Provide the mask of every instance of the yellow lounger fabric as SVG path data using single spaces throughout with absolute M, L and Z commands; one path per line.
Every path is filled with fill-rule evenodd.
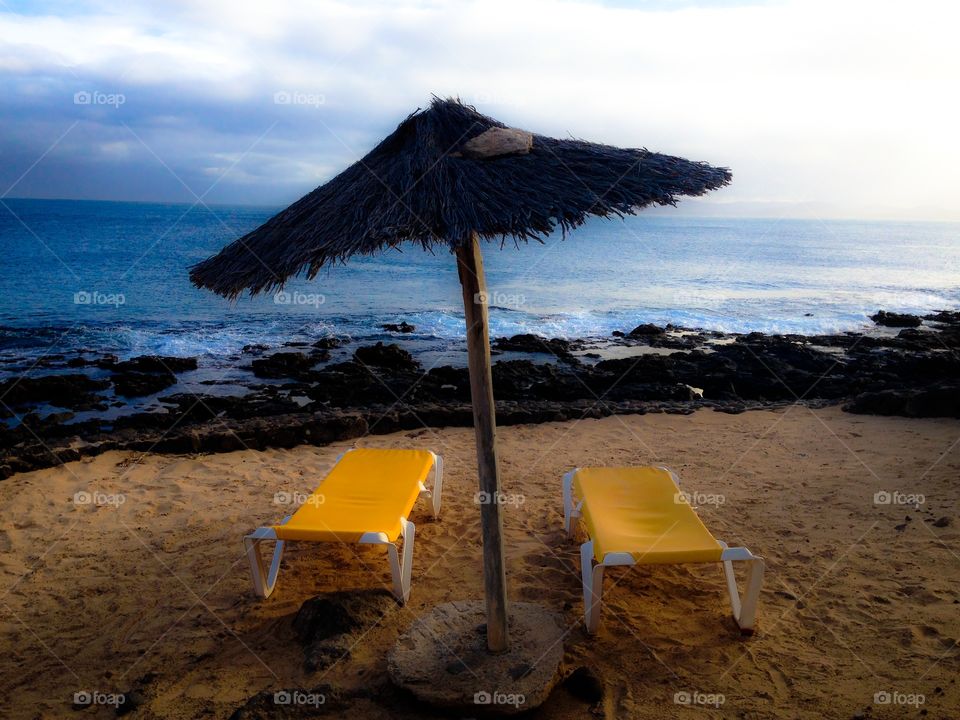
M 419 484 L 425 481 L 433 464 L 432 453 L 422 450 L 382 449 L 355 449 L 345 454 L 321 484 L 286 524 L 273 526 L 279 540 L 293 540 L 356 542 L 365 532 L 383 532 L 391 543 L 399 537 L 401 530 L 400 518 L 408 516 L 420 492 Z
M 678 487 L 667 470 L 653 467 L 580 468 L 574 478 L 574 493 L 583 501 L 582 516 L 593 542 L 596 561 L 601 562 L 607 552 L 629 552 L 638 564 L 653 564 L 720 561 L 722 547 L 707 529 L 695 512 L 686 502 L 677 502 Z

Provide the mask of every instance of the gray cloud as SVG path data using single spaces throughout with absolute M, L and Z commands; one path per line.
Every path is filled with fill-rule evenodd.
M 120 8 L 109 3 L 8 3 L 0 8 L 0 112 L 0 194 L 13 185 L 10 196 L 179 201 L 234 202 L 274 205 L 288 202 L 330 177 L 362 154 L 432 93 L 457 95 L 506 122 L 551 134 L 657 149 L 734 168 L 735 184 L 696 208 L 698 212 L 781 213 L 810 206 L 827 215 L 959 217 L 948 172 L 960 158 L 960 144 L 954 137 L 958 106 L 941 88 L 960 70 L 957 50 L 934 2 L 920 7 L 855 1 L 843 5 L 817 0 L 752 3 L 664 0 L 643 3 L 533 2 L 338 2 L 238 3 L 216 0 L 204 4 L 131 1 Z M 81 92 L 100 93 L 85 105 L 74 102 Z

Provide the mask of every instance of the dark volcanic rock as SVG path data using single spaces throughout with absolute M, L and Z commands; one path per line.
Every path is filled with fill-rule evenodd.
M 791 400 L 804 397 L 812 388 L 817 390 L 817 397 L 841 398 L 850 395 L 849 388 L 840 376 L 830 375 L 834 371 L 839 372 L 837 358 L 787 339 L 746 336 L 737 343 L 717 347 L 711 354 L 700 351 L 678 352 L 667 355 L 645 355 L 601 361 L 595 366 L 596 370 L 618 379 L 614 397 L 627 399 L 624 395 L 632 385 L 645 386 L 651 384 L 674 386 L 679 384 L 702 388 L 704 398 L 728 401 L 743 399 L 769 401 Z M 603 378 L 594 386 L 597 391 L 605 391 L 610 381 Z
M 500 348 L 560 357 L 564 362 L 499 361 L 492 368 L 498 423 L 508 425 L 652 412 L 689 413 L 700 407 L 734 413 L 753 409 L 785 407 L 798 402 L 813 408 L 846 401 L 846 411 L 925 417 L 960 417 L 960 313 L 942 312 L 926 317 L 927 326 L 903 328 L 894 338 L 890 333 L 867 335 L 848 333 L 811 337 L 752 334 L 737 336 L 691 331 L 677 337 L 669 325 L 664 333 L 613 340 L 619 351 L 630 346 L 681 347 L 681 352 L 642 354 L 581 365 L 570 351 L 584 349 L 587 343 L 522 335 L 498 340 Z M 473 424 L 467 368 L 443 366 L 424 372 L 406 350 L 391 344 L 357 349 L 356 360 L 314 367 L 340 340 L 330 336 L 298 350 L 256 359 L 261 375 L 283 377 L 284 381 L 250 383 L 245 396 L 175 394 L 160 399 L 169 406 L 162 411 L 74 421 L 70 414 L 50 413 L 35 405 L 51 404 L 77 411 L 106 408 L 102 394 L 110 383 L 79 374 L 16 378 L 0 383 L 0 396 L 13 410 L 0 409 L 5 417 L 21 417 L 20 426 L 0 425 L 0 478 L 115 449 L 180 453 L 211 452 L 327 443 L 365 435 L 447 426 L 468 427 Z M 112 371 L 118 395 L 152 393 L 176 381 L 166 367 L 189 369 L 194 361 L 145 356 L 124 363 L 84 350 L 84 364 Z M 336 640 L 316 651 L 314 661 L 322 665 L 324 652 L 344 652 Z M 708 342 L 722 337 L 727 343 Z
M 677 336 L 662 334 L 663 335 L 645 336 L 632 339 L 654 347 L 681 350 L 694 350 L 702 347 L 705 343 L 706 338 L 702 335 L 696 334 Z
M 394 402 L 416 382 L 417 373 L 407 372 L 403 376 L 393 372 L 381 379 L 372 368 L 358 362 L 349 361 L 330 365 L 312 374 L 312 378 L 317 382 L 312 386 L 304 389 L 305 394 L 317 403 L 326 403 L 338 407 L 366 407 L 372 404 Z
M 889 312 L 881 310 L 869 317 L 878 325 L 889 327 L 917 327 L 921 325 L 922 321 L 920 317 L 915 315 Z
M 45 367 L 62 365 L 66 359 L 66 355 L 54 353 L 56 354 L 48 354 L 43 356 L 36 361 L 35 365 L 39 367 Z
M 532 398 L 543 398 L 560 394 L 572 399 L 582 397 L 586 389 L 572 374 L 561 371 L 553 364 L 536 364 L 528 360 L 512 360 L 493 363 L 492 370 L 495 397 L 501 400 Z
M 862 393 L 842 408 L 847 412 L 863 414 L 896 415 L 911 417 L 945 417 L 960 418 L 960 383 L 955 384 L 940 384 L 924 388 L 888 389 Z
M 197 369 L 198 365 L 196 358 L 190 357 L 184 358 L 178 357 L 149 355 L 151 356 L 139 356 L 126 361 L 115 363 L 109 368 L 116 372 L 166 373 L 178 373 Z
M 403 320 L 401 323 L 397 324 L 392 323 L 382 324 L 381 327 L 388 332 L 411 333 L 415 331 L 415 327 Z
M 12 378 L 0 383 L 0 397 L 7 406 L 16 406 L 44 402 L 58 406 L 78 410 L 97 403 L 99 399 L 97 393 L 109 387 L 109 383 L 101 380 L 95 380 L 83 374 L 38 376 Z
M 691 374 L 696 373 L 696 368 L 692 364 L 685 368 L 681 365 L 688 359 L 686 353 L 674 353 L 669 356 L 657 355 L 641 355 L 633 357 L 611 359 L 598 362 L 594 367 L 595 371 L 613 377 L 636 382 L 679 382 L 684 372 Z
M 897 347 L 902 349 L 922 352 L 926 350 L 936 349 L 943 346 L 942 334 L 935 332 L 921 329 L 911 328 L 904 328 L 898 333 L 894 342 L 889 343 L 889 347 Z
M 131 429 L 140 431 L 147 430 L 168 428 L 174 426 L 176 422 L 176 417 L 167 412 L 144 412 L 118 417 L 113 422 L 113 426 L 114 430 L 118 430 Z
M 177 379 L 173 373 L 153 372 L 125 372 L 112 375 L 115 394 L 127 397 L 141 397 L 158 392 L 176 383 Z
M 69 412 L 51 413 L 42 418 L 34 412 L 30 412 L 21 417 L 21 424 L 26 428 L 40 434 L 45 434 L 52 431 L 58 426 L 70 421 L 74 416 L 74 412 Z
M 936 313 L 924 316 L 924 319 L 934 321 L 940 323 L 946 323 L 960 325 L 960 311 L 940 311 Z
M 334 349 L 342 346 L 343 342 L 340 338 L 330 336 L 328 337 L 322 338 L 313 343 L 312 347 L 324 350 Z
M 253 392 L 243 396 L 224 396 L 181 394 L 160 397 L 159 401 L 177 406 L 168 416 L 178 418 L 179 423 L 187 424 L 207 421 L 216 417 L 222 417 L 234 419 L 242 419 L 308 412 L 308 408 L 301 405 L 287 397 L 280 397 L 264 392 Z
M 471 398 L 470 393 L 469 374 L 466 368 L 456 368 L 449 366 L 440 366 L 430 369 L 428 373 L 429 385 L 436 388 L 437 398 L 453 398 L 468 402 Z
M 64 364 L 71 368 L 86 367 L 90 366 L 94 367 L 98 367 L 105 363 L 112 367 L 118 360 L 117 356 L 112 354 L 101 355 L 95 358 L 87 358 L 82 356 L 93 351 L 78 351 L 78 356 L 70 359 Z
M 530 334 L 519 334 L 509 338 L 503 337 L 496 339 L 493 345 L 495 349 L 502 351 L 510 351 L 530 353 L 542 353 L 551 354 L 562 360 L 568 362 L 576 360 L 571 353 L 572 345 L 569 341 L 558 338 L 548 339 L 541 336 Z
M 288 448 L 303 444 L 324 445 L 335 441 L 353 438 L 369 433 L 369 425 L 361 414 L 324 411 L 267 417 L 253 417 L 241 420 L 223 420 L 187 427 L 176 426 L 168 431 L 145 433 L 124 441 L 123 449 L 178 453 L 207 452 L 224 452 L 242 449 Z
M 661 335 L 665 333 L 664 329 L 653 324 L 646 323 L 639 325 L 629 332 L 629 336 L 634 338 L 639 337 Z
M 309 370 L 319 361 L 315 356 L 306 354 L 302 352 L 278 352 L 266 357 L 256 359 L 251 362 L 251 368 L 254 375 L 263 378 L 293 378 L 298 377 L 305 371 Z
M 322 669 L 348 654 L 355 643 L 354 634 L 363 632 L 379 623 L 386 614 L 396 608 L 396 603 L 391 595 L 384 591 L 367 592 L 343 591 L 313 598 L 304 602 L 293 620 L 293 630 L 304 647 L 306 668 L 310 671 Z
M 410 370 L 417 369 L 420 365 L 411 355 L 408 351 L 395 344 L 385 345 L 380 341 L 376 345 L 359 347 L 354 354 L 355 359 L 364 365 L 395 370 Z
M 174 374 L 197 369 L 197 358 L 185 358 L 149 355 L 151 356 L 140 356 L 121 362 L 97 363 L 101 367 L 106 367 L 112 371 L 112 380 L 116 394 L 125 397 L 141 397 L 158 392 L 178 382 Z

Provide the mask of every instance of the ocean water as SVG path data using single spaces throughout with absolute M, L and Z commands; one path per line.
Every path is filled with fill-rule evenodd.
M 464 333 L 460 291 L 453 256 L 442 248 L 431 254 L 413 246 L 374 257 L 358 257 L 322 272 L 314 281 L 294 280 L 283 295 L 228 301 L 191 287 L 186 269 L 267 219 L 277 208 L 22 200 L 5 199 L 0 207 L 0 250 L 5 261 L 0 299 L 0 358 L 9 363 L 87 348 L 128 357 L 149 353 L 201 357 L 202 363 L 215 364 L 237 355 L 246 344 L 276 345 L 338 333 L 360 341 L 388 338 L 378 325 L 406 319 L 418 329 L 404 341 L 428 353 L 461 346 Z M 552 237 L 543 244 L 487 244 L 485 254 L 494 336 L 528 332 L 560 337 L 605 336 L 647 322 L 716 330 L 815 333 L 861 329 L 870 325 L 868 315 L 879 309 L 918 312 L 960 307 L 960 224 L 748 219 L 718 219 L 642 215 L 621 221 L 594 220 L 565 238 Z

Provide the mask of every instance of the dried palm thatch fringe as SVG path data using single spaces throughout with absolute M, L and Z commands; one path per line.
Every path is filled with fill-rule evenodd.
M 679 196 L 698 196 L 728 184 L 732 178 L 729 170 L 641 149 L 624 149 L 577 140 L 560 140 L 534 134 L 530 149 L 479 158 L 463 145 L 490 129 L 507 127 L 456 100 L 435 98 L 428 109 L 411 114 L 368 155 L 224 249 L 191 269 L 192 283 L 228 297 L 279 289 L 287 278 L 303 273 L 312 279 L 323 265 L 358 254 L 372 254 L 409 240 L 429 249 L 438 244 L 453 249 L 467 242 L 473 230 L 485 239 L 540 240 L 559 227 L 565 232 L 582 224 L 589 215 L 608 217 L 634 213 L 649 205 L 675 205 Z

